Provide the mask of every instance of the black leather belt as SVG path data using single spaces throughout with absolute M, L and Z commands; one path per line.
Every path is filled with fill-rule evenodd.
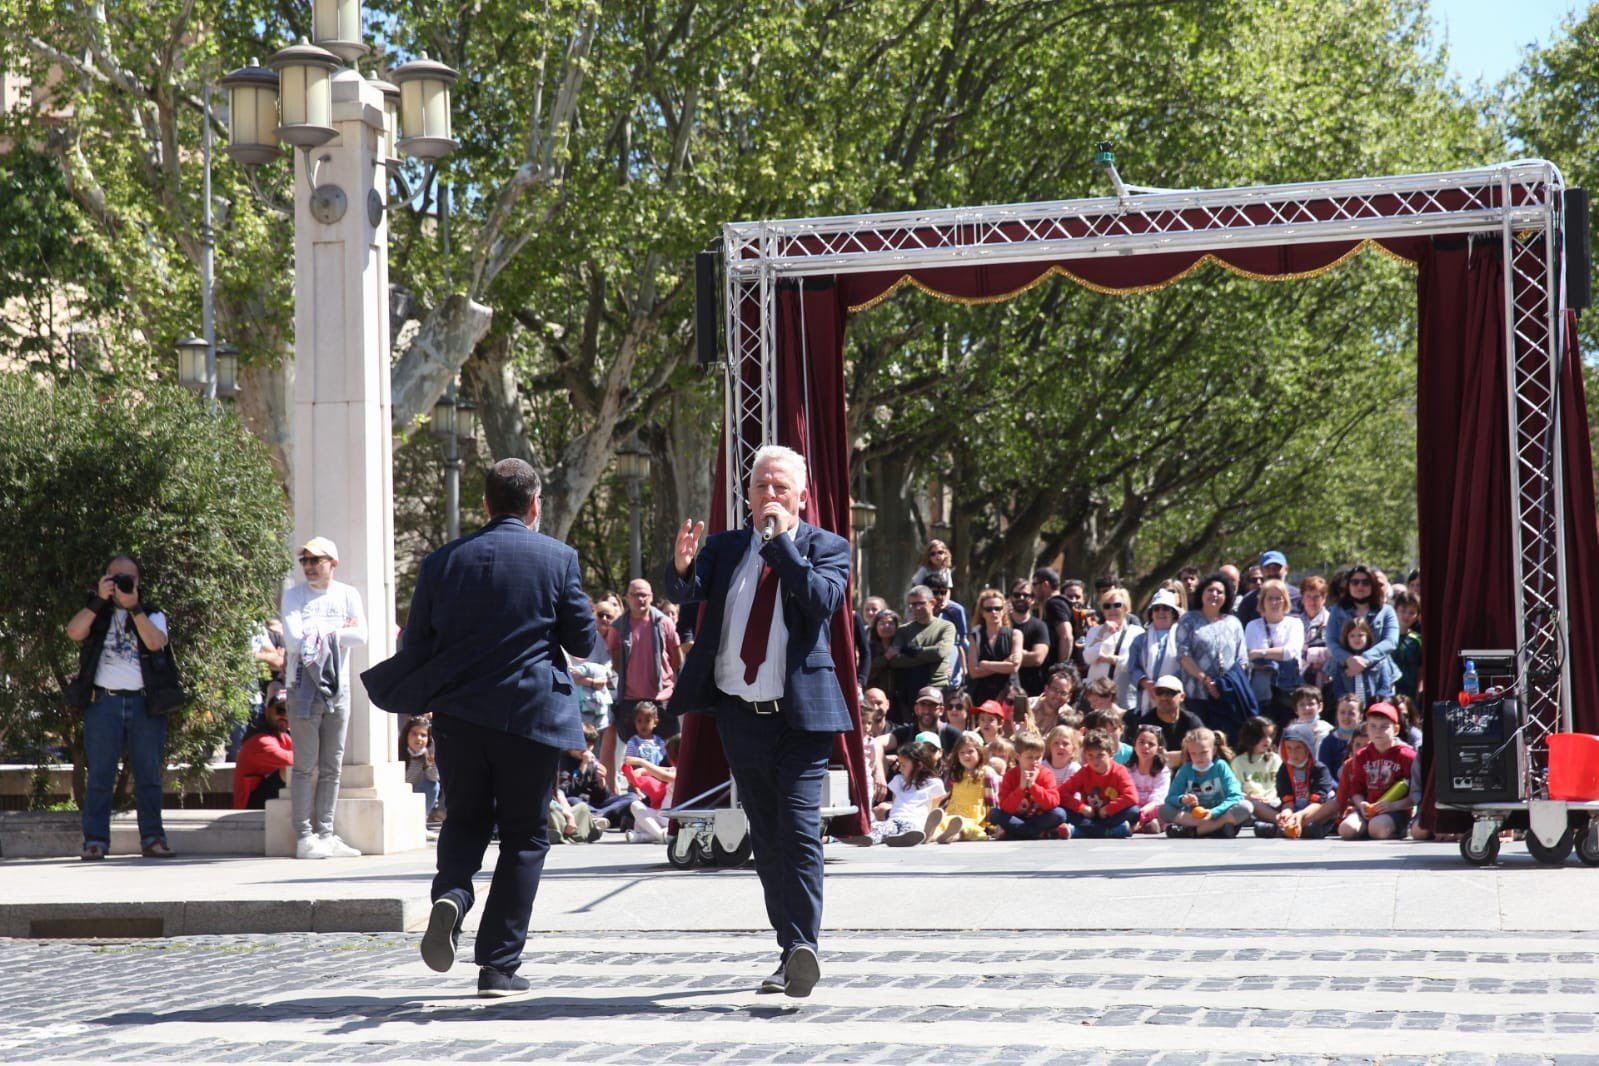
M 143 696 L 143 689 L 135 690 L 108 689 L 98 686 L 94 686 L 96 692 L 107 696 L 128 697 Z
M 780 710 L 780 701 L 776 699 L 767 700 L 751 701 L 735 697 L 738 702 L 758 715 L 768 716 L 778 714 Z

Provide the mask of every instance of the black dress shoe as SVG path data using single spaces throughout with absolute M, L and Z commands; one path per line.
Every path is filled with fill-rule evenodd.
M 758 988 L 758 994 L 776 994 L 785 992 L 787 981 L 784 965 L 780 963 L 777 969 L 769 976 L 762 980 Z
M 454 900 L 447 897 L 442 897 L 433 903 L 427 928 L 421 943 L 421 954 L 424 962 L 434 971 L 447 972 L 452 966 L 456 956 L 459 937 L 460 908 Z
M 790 997 L 801 998 L 809 996 L 820 977 L 819 961 L 815 950 L 809 946 L 799 945 L 792 948 L 782 968 L 785 978 L 784 993 Z
M 515 974 L 508 974 L 489 966 L 480 967 L 478 982 L 478 994 L 480 998 L 506 998 L 521 995 L 529 991 L 530 985 L 527 979 Z

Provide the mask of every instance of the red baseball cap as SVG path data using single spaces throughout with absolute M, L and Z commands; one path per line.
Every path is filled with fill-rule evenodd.
M 1012 716 L 1010 707 L 996 700 L 988 700 L 977 706 L 975 710 L 975 714 L 991 714 L 1006 720 L 1010 720 Z
M 1400 714 L 1394 706 L 1386 702 L 1375 702 L 1366 709 L 1364 717 L 1380 716 L 1390 719 L 1397 727 L 1400 723 Z

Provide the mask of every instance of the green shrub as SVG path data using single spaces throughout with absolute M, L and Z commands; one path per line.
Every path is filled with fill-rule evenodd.
M 235 723 L 244 719 L 255 671 L 249 648 L 254 628 L 276 612 L 279 587 L 287 568 L 288 510 L 263 446 L 228 413 L 214 417 L 186 391 L 145 382 L 100 393 L 83 383 L 42 385 L 28 374 L 0 373 L 0 658 L 0 751 L 40 761 L 54 749 L 75 764 L 74 794 L 82 797 L 81 719 L 64 701 L 63 688 L 77 672 L 78 648 L 65 634 L 66 622 L 84 605 L 110 556 L 130 553 L 143 566 L 145 597 L 166 613 L 172 645 L 191 703 L 170 722 L 168 758 L 197 775 Z

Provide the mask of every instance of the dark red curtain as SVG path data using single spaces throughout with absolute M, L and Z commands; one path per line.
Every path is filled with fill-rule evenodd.
M 1418 280 L 1418 512 L 1423 583 L 1424 685 L 1431 698 L 1446 698 L 1460 689 L 1459 648 L 1509 648 L 1517 645 L 1511 515 L 1505 356 L 1503 268 L 1496 245 L 1485 241 L 1472 246 L 1463 240 L 1437 243 L 1422 256 Z M 1423 715 L 1425 785 L 1422 825 L 1459 831 L 1464 816 L 1434 810 L 1431 776 L 1431 714 Z

